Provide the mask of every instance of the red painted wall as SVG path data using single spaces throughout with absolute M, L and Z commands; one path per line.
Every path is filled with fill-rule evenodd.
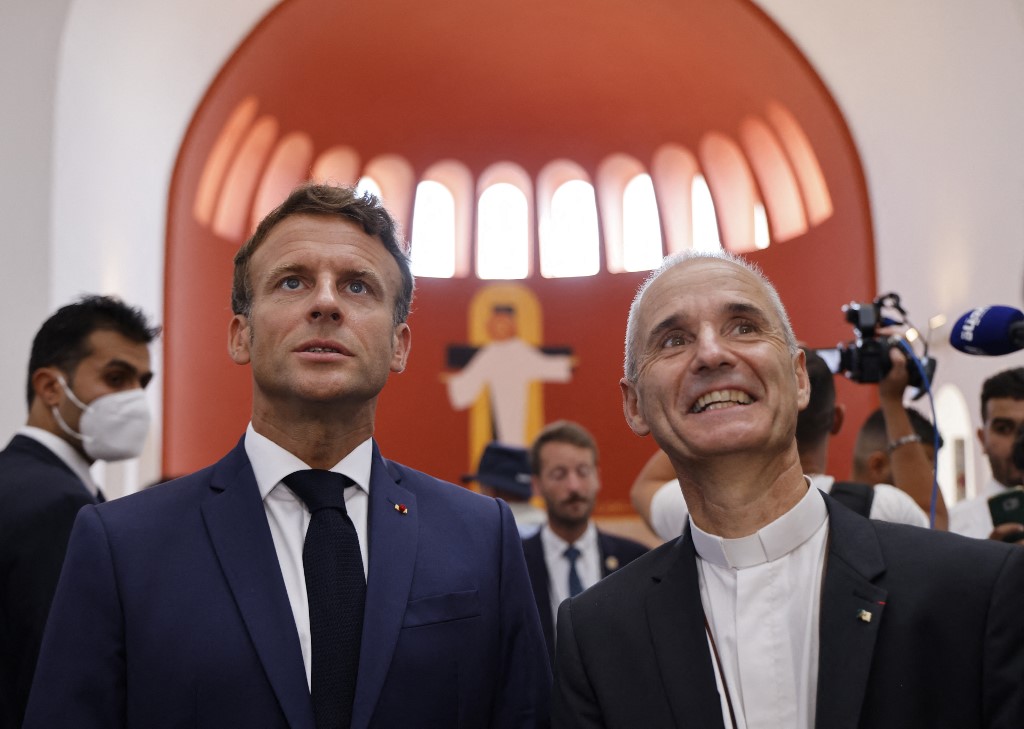
M 606 155 L 625 151 L 647 164 L 658 145 L 675 141 L 696 152 L 702 135 L 713 129 L 737 139 L 741 120 L 778 101 L 798 118 L 820 162 L 834 206 L 834 215 L 802 236 L 752 255 L 777 285 L 801 340 L 828 347 L 852 335 L 838 307 L 875 295 L 873 243 L 865 183 L 854 145 L 837 106 L 798 50 L 760 10 L 746 1 L 633 3 L 593 0 L 529 0 L 513 3 L 454 0 L 440 4 L 383 0 L 372 3 L 290 0 L 273 11 L 240 46 L 210 86 L 183 141 L 170 192 L 166 268 L 164 463 L 170 474 L 193 470 L 213 462 L 239 438 L 249 417 L 249 371 L 232 364 L 226 355 L 231 259 L 240 241 L 218 237 L 192 215 L 200 176 L 228 116 L 247 96 L 258 98 L 259 112 L 277 118 L 281 132 L 307 132 L 317 153 L 339 144 L 355 147 L 364 162 L 383 152 L 403 155 L 418 173 L 439 159 L 458 158 L 475 173 L 500 160 L 516 161 L 532 175 L 554 158 L 572 158 L 592 174 Z M 632 435 L 622 419 L 618 390 L 626 312 L 641 274 L 605 274 L 581 279 L 526 279 L 543 306 L 545 343 L 570 345 L 580 362 L 571 385 L 545 385 L 545 417 L 577 419 L 595 433 L 603 450 L 604 512 L 627 511 L 629 483 L 655 446 Z M 467 414 L 450 409 L 441 379 L 447 345 L 467 341 L 465 306 L 483 281 L 421 279 L 411 323 L 414 343 L 408 371 L 391 379 L 380 401 L 377 437 L 386 455 L 452 481 L 468 470 Z M 845 477 L 855 427 L 877 402 L 871 387 L 841 384 L 839 398 L 848 405 L 848 433 L 835 441 L 832 470 Z

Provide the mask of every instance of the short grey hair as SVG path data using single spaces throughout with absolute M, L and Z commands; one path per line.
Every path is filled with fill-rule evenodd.
M 640 364 L 637 359 L 638 341 L 638 313 L 645 294 L 649 288 L 662 274 L 686 262 L 701 259 L 718 260 L 735 264 L 753 275 L 760 281 L 764 288 L 770 303 L 781 323 L 790 353 L 794 356 L 798 350 L 798 344 L 787 313 L 777 291 L 759 267 L 744 258 L 723 250 L 715 251 L 704 251 L 689 250 L 666 257 L 658 268 L 652 271 L 640 286 L 631 304 L 628 316 L 625 339 L 624 376 L 627 381 L 635 383 L 638 377 Z

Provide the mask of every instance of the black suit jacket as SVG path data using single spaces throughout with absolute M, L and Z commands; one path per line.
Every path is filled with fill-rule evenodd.
M 830 536 L 821 596 L 816 729 L 917 729 L 1019 728 L 1024 722 L 1024 551 L 1020 547 L 865 519 L 824 496 L 829 508 Z M 688 528 L 682 537 L 655 550 L 562 606 L 559 610 L 553 727 L 723 728 L 724 724 L 711 656 L 706 638 L 693 542 Z M 870 623 L 858 618 L 862 609 L 872 613 Z
M 17 729 L 21 724 L 45 623 L 63 562 L 74 519 L 80 507 L 96 502 L 85 485 L 61 459 L 37 440 L 17 434 L 0 454 L 0 729 Z
M 550 601 L 549 576 L 539 531 L 532 536 L 523 540 L 523 549 L 544 635 L 550 656 L 554 658 L 555 633 Z M 601 574 L 603 578 L 647 552 L 648 548 L 644 545 L 632 540 L 607 534 L 598 530 L 598 545 L 601 563 Z

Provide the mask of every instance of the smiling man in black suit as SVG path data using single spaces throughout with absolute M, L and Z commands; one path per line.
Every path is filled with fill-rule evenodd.
M 778 727 L 793 729 L 1016 728 L 1024 716 L 1024 555 L 1020 547 L 865 519 L 814 488 L 802 472 L 795 437 L 797 414 L 809 401 L 806 365 L 776 291 L 756 268 L 729 253 L 690 253 L 667 259 L 636 294 L 627 325 L 625 375 L 620 382 L 626 420 L 637 435 L 651 435 L 671 459 L 690 511 L 682 537 L 648 553 L 559 608 L 553 722 L 557 728 Z

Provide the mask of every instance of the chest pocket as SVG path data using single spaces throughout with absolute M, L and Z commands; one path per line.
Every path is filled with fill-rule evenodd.
M 414 600 L 408 602 L 402 627 L 406 628 L 436 624 L 469 618 L 480 615 L 479 595 L 477 590 L 465 591 L 425 597 Z

